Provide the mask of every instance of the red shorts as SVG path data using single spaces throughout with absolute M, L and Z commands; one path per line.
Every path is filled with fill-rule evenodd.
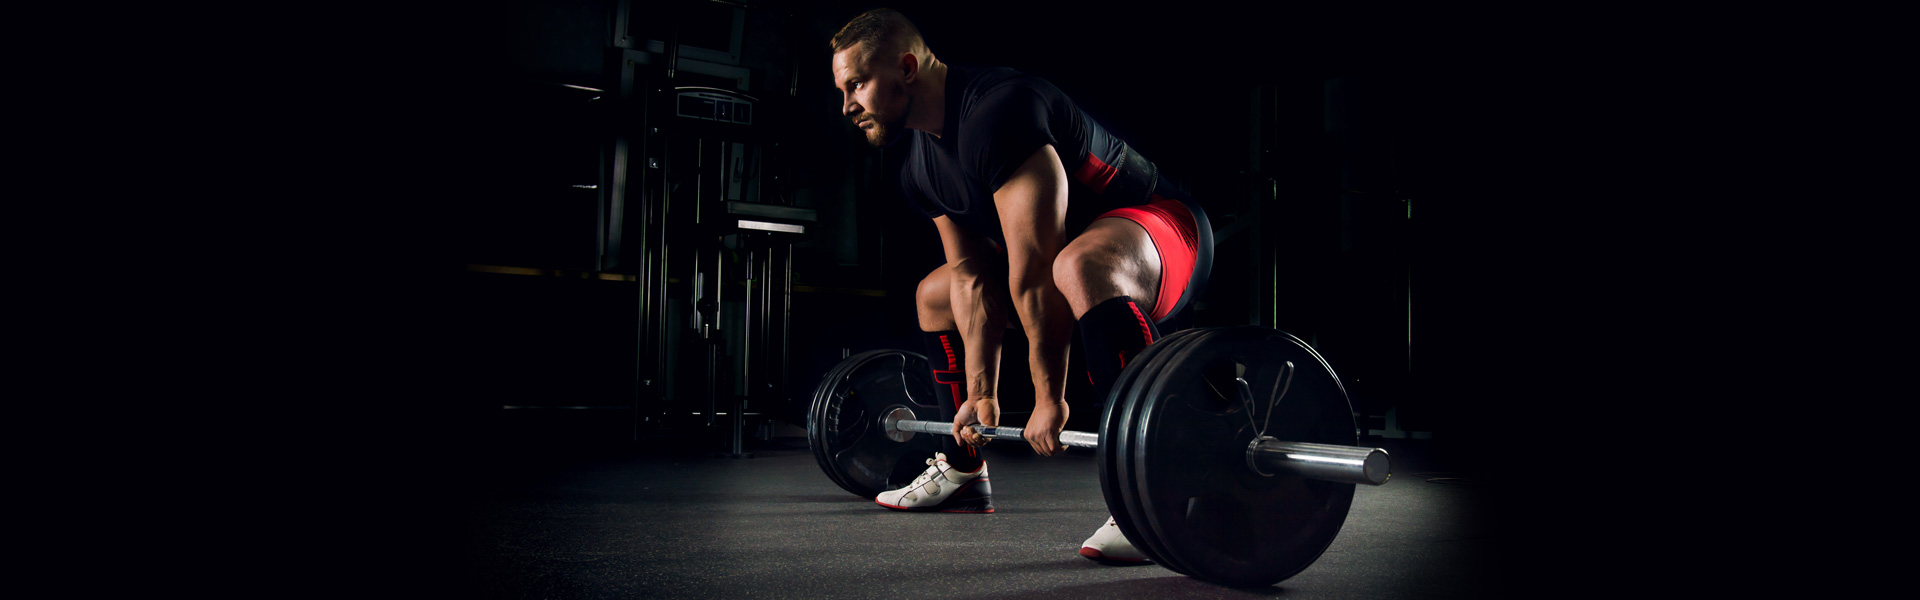
M 1154 194 L 1149 204 L 1112 210 L 1102 214 L 1099 218 L 1113 217 L 1124 218 L 1139 224 L 1146 229 L 1160 257 L 1162 268 L 1159 287 L 1150 319 L 1160 321 L 1171 313 L 1188 286 L 1198 258 L 1197 226 L 1192 214 L 1182 202 Z

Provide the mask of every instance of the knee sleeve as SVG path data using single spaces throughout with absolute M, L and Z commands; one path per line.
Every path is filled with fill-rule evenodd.
M 1105 405 L 1112 392 L 1112 387 L 1125 366 L 1139 351 L 1159 338 L 1159 333 L 1152 319 L 1141 310 L 1130 296 L 1118 296 L 1098 304 L 1082 316 L 1079 323 L 1089 374 L 1096 396 L 1096 405 Z

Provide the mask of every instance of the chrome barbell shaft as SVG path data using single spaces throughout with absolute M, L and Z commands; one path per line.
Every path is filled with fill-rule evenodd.
M 1379 448 L 1280 441 L 1270 437 L 1261 437 L 1247 447 L 1249 469 L 1262 475 L 1289 473 L 1312 479 L 1343 483 L 1381 485 L 1387 482 L 1391 475 L 1389 455 Z M 883 418 L 884 425 L 890 431 L 902 431 L 940 435 L 951 435 L 952 423 L 906 419 L 894 414 Z M 1023 440 L 1023 428 L 974 424 L 970 428 L 990 439 Z M 1064 430 L 1060 437 L 1061 444 L 1072 447 L 1099 448 L 1098 434 Z
M 900 420 L 895 422 L 894 430 L 943 435 L 951 435 L 952 423 L 933 421 Z M 1023 440 L 1024 428 L 1000 426 L 996 427 L 975 424 L 970 427 L 983 436 L 993 439 Z M 1072 431 L 1062 431 L 1060 438 L 1061 443 L 1067 446 L 1087 448 L 1098 448 L 1098 435 L 1093 433 Z

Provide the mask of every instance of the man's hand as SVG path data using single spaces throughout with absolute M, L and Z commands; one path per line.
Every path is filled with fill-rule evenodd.
M 1065 447 L 1058 441 L 1068 419 L 1069 409 L 1066 403 L 1062 401 L 1038 400 L 1024 429 L 1023 436 L 1041 456 L 1052 456 L 1063 451 Z
M 991 397 L 979 397 L 962 403 L 956 414 L 952 433 L 957 442 L 966 446 L 982 447 L 991 440 L 980 435 L 969 427 L 970 424 L 977 423 L 988 426 L 997 426 L 999 412 L 996 399 Z

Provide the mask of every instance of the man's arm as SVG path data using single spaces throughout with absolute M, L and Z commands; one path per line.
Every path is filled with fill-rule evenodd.
M 1061 158 L 1051 145 L 1043 145 L 1022 164 L 994 195 L 1007 244 L 1008 288 L 1017 314 L 1030 342 L 1029 361 L 1036 396 L 1034 410 L 1025 429 L 1025 436 L 1039 454 L 1048 457 L 1063 450 L 1057 439 L 1069 416 L 1064 397 L 1071 334 L 1074 322 L 1070 306 L 1053 280 L 1053 262 L 1066 244 L 1065 219 L 1068 202 L 1067 176 Z
M 960 443 L 978 445 L 986 443 L 965 427 L 971 422 L 998 425 L 997 384 L 1007 310 L 1005 303 L 1007 292 L 999 273 L 998 257 L 989 240 L 966 231 L 943 214 L 933 220 L 941 238 L 950 275 L 949 294 L 950 307 L 964 347 L 966 394 L 965 401 L 956 416 L 953 434 Z

